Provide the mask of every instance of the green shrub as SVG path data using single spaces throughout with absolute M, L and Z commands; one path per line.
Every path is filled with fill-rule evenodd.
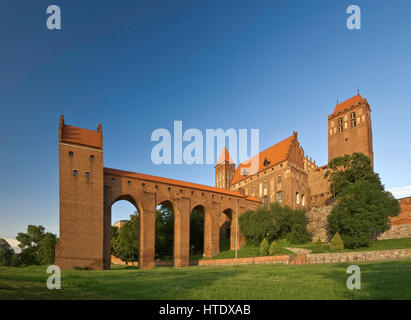
M 340 234 L 337 231 L 331 240 L 330 245 L 330 250 L 334 252 L 339 251 L 340 251 L 344 250 L 344 243 L 342 239 L 341 238 Z
M 314 244 L 314 250 L 318 252 L 322 251 L 322 243 L 320 238 L 318 238 L 316 242 Z
M 279 249 L 278 244 L 276 241 L 273 241 L 270 246 L 269 251 L 269 255 L 272 256 L 270 255 L 275 255 L 279 253 Z
M 266 238 L 264 238 L 261 243 L 260 246 L 260 256 L 267 256 L 268 254 L 268 248 L 269 250 L 268 242 Z

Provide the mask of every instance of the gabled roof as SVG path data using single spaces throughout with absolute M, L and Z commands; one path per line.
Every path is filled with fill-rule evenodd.
M 289 150 L 292 142 L 296 135 L 293 135 L 261 152 L 257 155 L 242 163 L 238 166 L 236 170 L 233 178 L 230 185 L 232 185 L 241 181 L 246 178 L 273 166 L 286 160 L 287 160 Z M 248 175 L 244 175 L 243 171 L 250 167 L 250 161 L 258 161 L 258 167 L 257 171 L 252 174 Z
M 139 179 L 154 182 L 183 187 L 191 188 L 205 191 L 216 192 L 222 194 L 234 196 L 257 202 L 261 202 L 262 201 L 254 197 L 244 195 L 238 192 L 199 184 L 188 182 L 172 179 L 145 174 L 126 171 L 104 167 L 104 174 L 114 175 Z
M 363 99 L 360 94 L 358 94 L 338 104 L 337 105 L 331 115 L 333 115 L 342 112 L 347 109 L 354 105 L 358 104 L 358 103 L 363 101 Z
M 225 162 L 235 164 L 230 156 L 228 151 L 225 145 L 221 153 L 217 163 L 216 165 L 218 165 Z

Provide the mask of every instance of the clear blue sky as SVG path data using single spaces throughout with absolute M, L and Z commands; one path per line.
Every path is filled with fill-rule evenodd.
M 0 237 L 13 238 L 29 224 L 43 224 L 48 231 L 58 233 L 58 123 L 60 114 L 64 114 L 67 124 L 94 129 L 99 122 L 103 125 L 105 166 L 213 185 L 214 169 L 212 165 L 154 165 L 150 159 L 152 131 L 158 128 L 172 129 L 174 120 L 182 120 L 184 129 L 197 128 L 203 131 L 207 128 L 260 128 L 260 148 L 264 149 L 298 131 L 300 142 L 306 152 L 321 165 L 327 163 L 327 115 L 331 113 L 338 99 L 342 101 L 354 95 L 358 88 L 372 106 L 375 169 L 388 189 L 411 186 L 410 110 L 411 104 L 410 80 L 411 76 L 411 4 L 410 0 L 292 1 L 175 1 L 79 1 L 7 0 L 0 3 L 0 127 L 1 167 L 0 192 Z M 60 5 L 62 12 L 62 30 L 49 31 L 46 27 L 46 7 L 52 4 Z M 346 7 L 351 4 L 358 4 L 362 11 L 362 30 L 346 29 Z M 127 211 L 122 210 L 113 220 L 127 217 Z

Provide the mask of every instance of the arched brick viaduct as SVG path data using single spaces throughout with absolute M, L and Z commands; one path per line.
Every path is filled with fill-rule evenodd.
M 193 183 L 113 169 L 103 167 L 103 142 L 101 125 L 94 131 L 65 125 L 62 115 L 59 127 L 59 171 L 60 193 L 60 239 L 56 249 L 55 264 L 64 269 L 71 269 L 78 266 L 93 269 L 110 269 L 111 257 L 111 207 L 116 201 L 125 200 L 130 202 L 138 209 L 140 221 L 139 244 L 139 267 L 144 268 L 154 268 L 155 246 L 155 222 L 156 208 L 162 204 L 171 207 L 174 214 L 174 266 L 189 266 L 190 214 L 194 208 L 201 208 L 204 213 L 204 253 L 206 257 L 213 257 L 219 253 L 220 241 L 220 224 L 222 215 L 226 214 L 231 215 L 230 245 L 232 249 L 242 246 L 243 240 L 238 229 L 237 217 L 248 209 L 253 209 L 260 205 L 260 200 L 235 192 Z

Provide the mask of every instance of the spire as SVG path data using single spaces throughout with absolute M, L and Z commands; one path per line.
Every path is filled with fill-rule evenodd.
M 225 162 L 232 163 L 234 163 L 230 156 L 228 151 L 225 145 L 222 151 L 218 160 L 217 165 L 218 165 Z

